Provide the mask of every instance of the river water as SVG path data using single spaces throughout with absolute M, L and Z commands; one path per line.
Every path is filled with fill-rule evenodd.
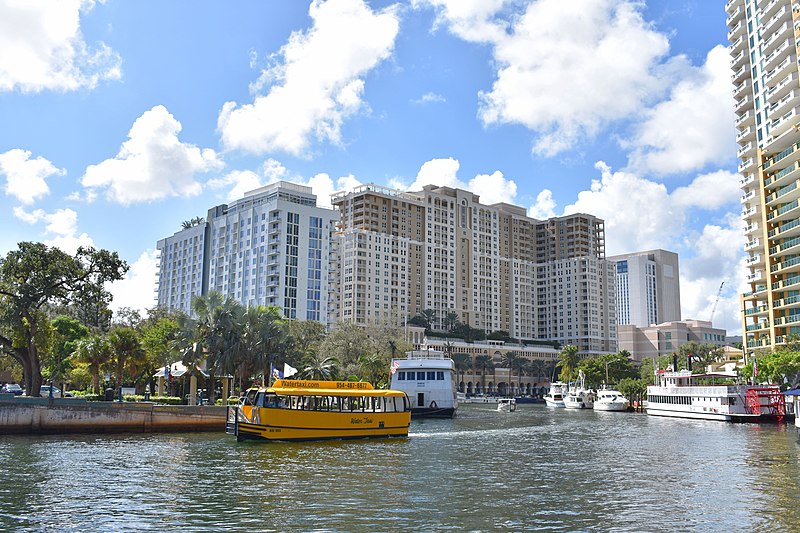
M 520 405 L 515 413 L 497 413 L 490 404 L 461 405 L 457 419 L 412 421 L 409 439 L 296 443 L 239 443 L 225 434 L 174 434 L 34 437 L 0 436 L 0 531 L 555 531 L 797 531 L 800 524 L 800 441 L 794 425 L 760 425 L 665 419 L 640 414 L 558 410 L 539 405 Z

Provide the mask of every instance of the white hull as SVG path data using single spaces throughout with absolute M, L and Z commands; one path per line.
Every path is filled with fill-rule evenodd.
M 696 419 L 722 421 L 728 421 L 732 420 L 732 416 L 728 414 L 707 412 L 677 411 L 678 410 L 659 409 L 647 408 L 647 415 L 679 418 Z
M 594 404 L 593 409 L 599 411 L 626 411 L 628 407 L 628 402 L 602 402 L 596 401 Z
M 560 408 L 565 408 L 565 404 L 563 400 L 556 400 L 545 397 L 545 401 L 547 406 L 549 407 Z
M 452 360 L 444 356 L 442 352 L 424 350 L 407 352 L 405 359 L 392 359 L 391 389 L 404 391 L 410 400 L 412 409 L 412 417 L 435 417 L 452 418 L 456 414 L 458 403 L 454 386 L 454 380 L 455 372 Z

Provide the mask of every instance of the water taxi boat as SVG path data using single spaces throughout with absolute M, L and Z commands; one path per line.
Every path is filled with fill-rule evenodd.
M 647 386 L 647 415 L 713 420 L 726 421 L 757 421 L 769 418 L 782 418 L 786 412 L 783 398 L 778 387 L 769 385 L 757 386 L 729 383 L 734 376 L 719 373 L 695 374 L 687 370 L 677 372 L 660 370 L 658 374 L 659 385 Z M 696 382 L 702 380 L 702 385 Z
M 442 351 L 432 350 L 415 350 L 406 352 L 406 358 L 397 358 L 392 360 L 391 367 L 391 379 L 390 388 L 405 392 L 409 397 L 411 404 L 411 413 L 413 418 L 453 418 L 459 405 L 454 385 L 455 368 L 453 360 L 445 355 Z
M 278 380 L 271 387 L 250 388 L 238 405 L 228 407 L 226 433 L 237 436 L 237 440 L 300 441 L 310 440 L 403 437 L 408 435 L 411 411 L 409 399 L 403 391 L 376 389 L 368 382 L 315 381 L 309 380 Z

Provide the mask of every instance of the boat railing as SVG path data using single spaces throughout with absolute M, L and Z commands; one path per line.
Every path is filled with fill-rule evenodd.
M 406 359 L 416 360 L 425 359 L 450 359 L 450 357 L 446 356 L 444 352 L 439 350 L 416 350 L 412 351 L 406 352 Z
M 710 385 L 706 386 L 696 385 L 685 385 L 681 386 L 671 385 L 664 387 L 671 393 L 682 395 L 705 396 L 717 396 L 721 394 L 744 394 L 744 388 L 739 385 Z

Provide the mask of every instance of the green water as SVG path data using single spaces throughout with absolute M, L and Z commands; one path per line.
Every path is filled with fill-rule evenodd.
M 409 439 L 308 443 L 239 443 L 225 434 L 194 434 L 44 437 L 0 437 L 0 531 L 675 531 L 796 531 L 800 521 L 800 442 L 794 425 L 745 425 L 657 418 L 639 414 L 557 410 L 538 405 L 521 405 L 515 413 L 498 413 L 489 405 L 463 405 L 455 420 L 413 421 Z

